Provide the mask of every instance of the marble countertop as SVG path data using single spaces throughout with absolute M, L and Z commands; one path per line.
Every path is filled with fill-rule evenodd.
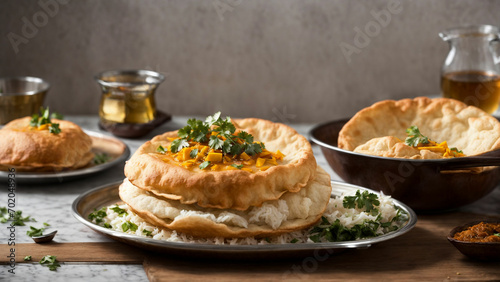
M 16 229 L 16 243 L 31 243 L 32 239 L 25 234 L 29 226 L 42 227 L 42 223 L 46 222 L 51 225 L 45 231 L 58 230 L 55 242 L 106 242 L 111 240 L 86 227 L 74 218 L 71 213 L 71 206 L 73 202 L 80 194 L 94 188 L 124 179 L 123 170 L 123 163 L 104 171 L 82 179 L 59 183 L 45 184 L 18 184 L 16 192 L 16 210 L 21 210 L 24 216 L 31 216 L 38 220 Z M 34 276 L 40 281 L 112 281 L 116 280 L 125 281 L 148 281 L 142 265 L 122 265 L 72 264 L 64 263 L 55 273 L 35 263 L 18 263 L 15 276 L 7 272 L 8 266 L 2 265 L 0 280 L 7 279 L 15 279 L 15 281 L 33 281 Z M 498 186 L 490 195 L 468 206 L 461 208 L 461 211 L 484 214 L 500 214 L 500 190 Z M 129 147 L 132 153 L 145 141 L 160 133 L 180 128 L 188 118 L 174 117 L 172 121 L 168 122 L 141 139 L 122 139 Z M 81 116 L 71 116 L 66 118 L 76 123 L 85 129 L 99 132 L 106 135 L 110 134 L 98 128 L 97 123 L 97 117 Z M 334 180 L 342 180 L 331 170 L 317 145 L 313 148 L 318 164 L 327 170 Z M 7 206 L 7 180 L 0 184 L 0 200 L 0 207 Z M 306 135 L 312 126 L 311 124 L 291 124 L 299 133 Z M 0 236 L 5 240 L 1 244 L 7 244 L 8 232 L 7 228 L 0 228 Z

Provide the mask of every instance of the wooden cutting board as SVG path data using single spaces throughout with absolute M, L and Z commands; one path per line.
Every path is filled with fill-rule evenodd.
M 329 255 L 325 252 L 317 253 L 316 257 L 312 256 L 298 259 L 270 260 L 255 261 L 183 258 L 172 254 L 158 254 L 142 251 L 136 248 L 116 242 L 110 243 L 77 243 L 17 244 L 16 249 L 17 262 L 22 264 L 24 256 L 31 255 L 35 262 L 45 255 L 56 255 L 60 262 L 94 262 L 114 264 L 142 264 L 150 281 L 176 281 L 181 280 L 198 281 L 215 280 L 219 281 L 252 280 L 339 280 L 365 280 L 386 281 L 390 280 L 419 281 L 456 281 L 460 280 L 479 281 L 500 280 L 500 261 L 492 262 L 475 261 L 464 256 L 447 241 L 446 236 L 453 227 L 473 220 L 499 219 L 499 216 L 488 216 L 463 213 L 447 213 L 447 214 L 419 216 L 417 225 L 413 230 L 399 237 L 362 250 L 351 250 L 338 254 Z M 4 244 L 0 246 L 2 254 L 8 254 L 9 246 Z M 7 264 L 8 258 L 3 255 L 0 258 L 0 263 Z

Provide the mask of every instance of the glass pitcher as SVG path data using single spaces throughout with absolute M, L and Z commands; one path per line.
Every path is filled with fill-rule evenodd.
M 457 99 L 467 104 L 478 107 L 491 114 L 497 109 L 500 101 L 500 60 L 495 51 L 496 44 L 499 40 L 499 28 L 491 25 L 477 25 L 475 26 L 468 26 L 449 29 L 439 33 L 439 36 L 450 44 L 450 50 L 443 65 L 441 72 L 441 90 L 444 97 Z

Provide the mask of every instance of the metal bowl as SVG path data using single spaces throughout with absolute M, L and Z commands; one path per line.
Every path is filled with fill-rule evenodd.
M 490 261 L 495 260 L 500 260 L 500 243 L 496 242 L 472 242 L 460 241 L 453 238 L 456 233 L 466 230 L 470 227 L 482 222 L 486 223 L 490 223 L 499 224 L 500 222 L 499 220 L 486 220 L 482 221 L 477 221 L 471 222 L 461 226 L 456 227 L 452 229 L 447 237 L 448 241 L 452 244 L 463 254 L 471 258 L 481 260 L 486 260 Z
M 46 81 L 40 78 L 32 77 L 5 77 L 0 79 L 0 124 L 5 124 L 12 120 L 31 115 L 38 112 L 43 103 L 46 94 L 50 87 L 50 84 Z
M 474 157 L 435 160 L 415 160 L 381 157 L 356 153 L 338 148 L 337 143 L 339 133 L 348 119 L 319 124 L 310 131 L 311 140 L 320 146 L 323 153 L 332 169 L 346 182 L 380 191 L 401 201 L 418 212 L 436 212 L 454 209 L 469 204 L 482 198 L 495 189 L 500 182 L 500 166 L 492 167 L 480 173 L 471 173 L 457 168 L 471 167 L 474 162 Z M 489 165 L 498 165 L 498 157 L 492 157 Z

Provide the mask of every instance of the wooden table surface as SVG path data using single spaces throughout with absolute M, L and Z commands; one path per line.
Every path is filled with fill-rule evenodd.
M 116 264 L 142 264 L 150 281 L 194 281 L 283 280 L 353 280 L 366 281 L 370 280 L 381 281 L 395 280 L 414 281 L 500 281 L 500 261 L 478 261 L 465 257 L 447 241 L 446 236 L 453 227 L 469 221 L 500 218 L 491 216 L 478 215 L 467 213 L 448 213 L 444 214 L 419 216 L 417 226 L 408 233 L 396 238 L 373 246 L 367 249 L 351 250 L 331 255 L 320 251 L 317 256 L 291 259 L 249 261 L 241 260 L 200 259 L 169 254 L 158 254 L 141 250 L 118 242 L 106 243 L 56 243 L 42 244 L 26 243 L 17 245 L 17 257 L 31 255 L 34 261 L 38 261 L 46 254 L 56 255 L 60 262 L 82 262 Z M 9 246 L 2 244 L 0 253 L 7 253 Z M 8 258 L 2 255 L 0 262 L 7 264 Z

